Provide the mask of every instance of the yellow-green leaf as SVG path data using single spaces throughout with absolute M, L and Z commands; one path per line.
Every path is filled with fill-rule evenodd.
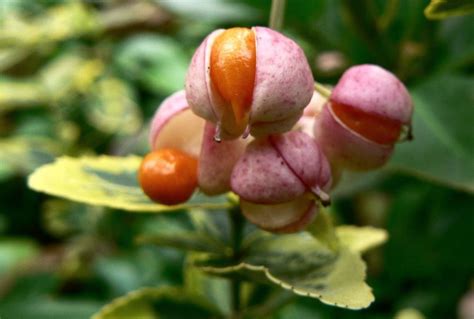
M 225 196 L 208 197 L 198 192 L 186 203 L 174 206 L 169 206 L 157 204 L 149 200 L 142 191 L 137 181 L 136 174 L 141 161 L 141 157 L 135 156 L 121 157 L 103 156 L 91 157 L 78 158 L 66 157 L 60 157 L 53 163 L 42 166 L 29 176 L 28 185 L 34 190 L 88 204 L 103 206 L 131 211 L 146 212 L 160 212 L 199 207 L 214 209 L 228 208 L 229 204 Z
M 15 173 L 22 174 L 27 174 L 39 166 L 45 164 L 54 160 L 55 155 L 59 153 L 59 147 L 55 143 L 48 139 L 42 138 L 36 138 L 16 137 L 12 138 L 0 139 L 0 171 L 2 171 L 2 177 L 5 178 Z
M 371 289 L 365 282 L 365 273 L 366 267 L 359 254 L 343 246 L 337 253 L 319 242 L 307 232 L 288 235 L 265 235 L 257 236 L 244 247 L 245 254 L 240 263 L 232 264 L 225 260 L 203 256 L 201 260 L 196 260 L 195 265 L 205 271 L 212 274 L 227 276 L 239 275 L 256 280 L 264 280 L 278 285 L 299 295 L 316 298 L 327 304 L 350 309 L 359 309 L 368 307 L 374 299 Z
M 336 227 L 336 233 L 341 243 L 352 251 L 362 253 L 366 251 L 382 244 L 388 239 L 388 234 L 386 230 L 372 227 L 360 227 L 347 225 Z
M 43 88 L 38 81 L 25 80 L 27 81 L 0 81 L 0 113 L 18 109 L 35 107 L 46 102 L 48 97 Z
M 307 231 L 312 234 L 315 238 L 328 247 L 333 250 L 338 250 L 340 246 L 340 241 L 336 234 L 334 225 L 331 218 L 328 213 L 326 209 L 321 209 L 318 213 L 313 223 L 307 227 Z
M 214 313 L 207 304 L 197 297 L 189 294 L 179 289 L 168 287 L 154 288 L 146 287 L 129 293 L 114 300 L 105 306 L 97 313 L 93 315 L 91 319 L 128 319 L 132 318 L 147 319 L 166 318 L 177 318 L 178 315 L 184 318 L 199 318 L 201 319 L 213 317 Z
M 400 310 L 395 316 L 395 319 L 425 319 L 425 317 L 422 313 L 417 310 L 413 308 L 408 308 Z
M 470 14 L 474 12 L 474 2 L 471 0 L 431 0 L 430 4 L 426 7 L 424 12 L 426 17 L 430 19 L 444 19 L 453 16 L 463 15 Z
M 89 98 L 86 115 L 91 124 L 99 130 L 106 133 L 113 134 L 117 133 L 126 134 L 132 134 L 137 132 L 142 125 L 142 117 L 139 109 L 135 101 L 134 93 L 127 83 L 117 78 L 107 77 L 98 81 L 92 89 Z

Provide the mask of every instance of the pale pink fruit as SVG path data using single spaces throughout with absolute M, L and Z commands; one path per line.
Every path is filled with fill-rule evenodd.
M 312 95 L 314 82 L 311 71 L 303 51 L 294 41 L 275 31 L 264 27 L 252 27 L 255 38 L 255 49 L 256 59 L 254 84 L 251 103 L 248 107 L 244 125 L 237 125 L 232 119 L 238 115 L 230 114 L 233 110 L 228 101 L 221 97 L 211 79 L 211 67 L 210 60 L 212 47 L 216 38 L 225 31 L 221 29 L 213 32 L 207 37 L 196 51 L 189 67 L 186 79 L 186 97 L 193 111 L 199 116 L 217 125 L 216 139 L 231 139 L 239 137 L 247 132 L 256 137 L 289 131 L 299 119 L 305 106 L 309 103 Z
M 313 95 L 309 104 L 305 108 L 303 114 L 296 124 L 293 129 L 302 131 L 309 135 L 313 137 L 314 133 L 314 125 L 315 117 L 319 115 L 322 111 L 323 107 L 327 100 L 326 98 L 316 91 L 314 91 Z
M 301 230 L 313 220 L 318 210 L 318 206 L 314 199 L 302 196 L 285 203 L 269 205 L 255 204 L 241 199 L 240 204 L 242 213 L 250 222 L 263 229 L 268 231 L 280 233 L 289 233 Z
M 184 91 L 179 91 L 163 101 L 152 119 L 151 127 L 149 137 L 150 145 L 153 150 L 168 148 L 177 149 L 184 152 L 198 159 L 198 185 L 201 191 L 209 195 L 213 195 L 223 193 L 230 190 L 230 178 L 233 167 L 242 153 L 248 140 L 241 139 L 216 143 L 213 138 L 215 128 L 212 123 L 207 122 L 193 113 L 187 103 Z
M 200 152 L 205 121 L 201 118 L 196 116 L 191 110 L 186 100 L 184 89 L 175 93 L 163 101 L 157 110 L 152 120 L 149 136 L 149 142 L 152 150 L 167 148 L 174 148 L 185 152 L 197 158 Z
M 323 191 L 329 189 L 331 182 L 331 178 L 329 165 L 325 157 L 314 140 L 304 132 L 293 131 L 280 135 L 273 135 L 260 139 L 255 140 L 248 145 L 244 154 L 235 165 L 231 179 L 231 187 L 233 191 L 246 201 L 259 204 L 277 204 L 290 201 L 307 193 L 313 193 L 324 201 L 328 200 L 327 196 Z
M 320 115 L 315 118 L 314 131 L 314 136 L 330 161 L 331 165 L 351 170 L 368 170 L 380 167 L 386 163 L 393 151 L 394 145 L 404 131 L 409 130 L 413 108 L 410 96 L 403 84 L 391 73 L 376 65 L 360 65 L 351 68 L 345 72 L 334 89 L 329 100 L 325 105 Z
M 219 143 L 214 142 L 215 127 L 211 122 L 206 122 L 199 160 L 198 171 L 198 183 L 201 190 L 208 195 L 214 195 L 224 193 L 230 190 L 230 179 L 233 168 L 235 164 L 244 151 L 246 143 L 244 139 L 229 140 L 225 140 Z

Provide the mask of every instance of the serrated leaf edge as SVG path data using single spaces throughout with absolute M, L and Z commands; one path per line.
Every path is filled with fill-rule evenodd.
M 325 304 L 344 308 L 354 310 L 358 310 L 367 308 L 376 299 L 372 293 L 372 288 L 364 282 L 362 283 L 369 289 L 371 299 L 369 303 L 364 307 L 356 307 L 333 302 L 324 298 L 321 294 L 307 292 L 294 287 L 294 286 L 284 281 L 279 279 L 272 275 L 268 267 L 253 265 L 243 262 L 236 265 L 218 268 L 209 266 L 195 266 L 203 271 L 211 273 L 219 274 L 223 274 L 240 270 L 245 269 L 252 271 L 258 271 L 263 272 L 270 281 L 284 289 L 289 290 L 298 295 L 307 297 L 311 297 L 316 298 Z M 364 271 L 366 270 L 366 266 L 364 262 Z M 364 274 L 364 281 L 366 277 Z

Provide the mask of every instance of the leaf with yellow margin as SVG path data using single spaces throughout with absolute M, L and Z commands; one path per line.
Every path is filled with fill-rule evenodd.
M 197 191 L 188 202 L 179 205 L 169 206 L 154 203 L 143 193 L 138 183 L 136 175 L 142 158 L 137 156 L 120 157 L 104 156 L 74 158 L 65 156 L 59 158 L 53 163 L 42 166 L 34 171 L 29 177 L 28 186 L 34 190 L 63 198 L 88 204 L 102 206 L 130 211 L 143 212 L 161 212 L 200 207 L 211 209 L 218 209 L 227 208 L 230 204 L 225 195 L 212 197 L 207 197 Z
M 326 304 L 351 309 L 360 309 L 368 307 L 374 299 L 371 289 L 365 282 L 366 266 L 359 254 L 343 246 L 337 252 L 318 242 L 311 234 L 305 232 L 288 235 L 270 235 L 262 232 L 262 236 L 257 236 L 243 247 L 244 255 L 239 263 L 232 263 L 225 259 L 205 255 L 194 263 L 197 267 L 208 273 L 227 277 L 238 276 L 273 283 L 298 295 L 315 298 Z
M 336 227 L 336 232 L 337 236 L 344 246 L 355 252 L 363 253 L 382 244 L 388 240 L 388 234 L 386 230 L 372 227 L 360 227 L 349 225 L 344 225 Z
M 146 287 L 131 292 L 114 300 L 110 303 L 106 305 L 98 312 L 91 317 L 91 319 L 125 319 L 136 318 L 145 319 L 166 318 L 177 318 L 182 316 L 184 318 L 198 318 L 202 319 L 215 317 L 215 310 L 204 301 L 199 298 L 177 288 L 165 287 L 156 288 Z
M 424 12 L 425 16 L 429 19 L 443 19 L 448 18 L 452 16 L 464 15 L 474 13 L 474 2 L 471 0 L 431 0 L 430 4 L 425 8 Z

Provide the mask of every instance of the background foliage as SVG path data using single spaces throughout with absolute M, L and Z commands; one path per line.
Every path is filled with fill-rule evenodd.
M 207 318 L 210 299 L 224 311 L 229 308 L 229 300 L 220 293 L 228 288 L 225 280 L 209 280 L 199 272 L 184 267 L 189 262 L 180 251 L 136 243 L 136 236 L 176 230 L 178 225 L 191 223 L 187 214 L 130 214 L 121 210 L 90 206 L 51 197 L 27 189 L 26 176 L 40 165 L 51 162 L 56 156 L 144 154 L 147 150 L 147 122 L 162 99 L 182 86 L 188 62 L 194 50 L 206 34 L 218 27 L 267 25 L 270 0 L 99 1 L 7 0 L 0 2 L 0 317 L 9 318 L 87 318 L 113 299 L 145 286 L 156 288 L 137 292 L 151 300 L 157 296 L 169 311 L 168 316 L 191 313 Z M 377 299 L 370 308 L 358 312 L 326 306 L 312 299 L 285 295 L 270 287 L 247 293 L 250 307 L 270 294 L 285 301 L 293 301 L 271 312 L 270 318 L 393 318 L 400 311 L 430 318 L 461 318 L 461 300 L 473 288 L 474 258 L 472 251 L 474 224 L 474 21 L 473 16 L 456 16 L 441 20 L 430 20 L 423 14 L 428 1 L 414 0 L 363 1 L 325 0 L 290 0 L 287 7 L 283 32 L 293 37 L 304 49 L 318 82 L 333 84 L 347 67 L 354 64 L 375 63 L 392 70 L 407 84 L 415 100 L 414 141 L 398 146 L 395 156 L 385 169 L 371 174 L 347 176 L 335 194 L 336 199 L 331 212 L 336 222 L 386 228 L 390 237 L 386 245 L 364 256 L 368 264 L 368 281 Z M 207 294 L 204 301 L 189 297 L 194 302 L 188 308 L 178 305 L 173 297 L 180 292 L 170 287 L 184 284 Z M 464 4 L 464 10 L 473 9 L 464 1 L 434 1 L 426 12 L 428 17 L 445 18 L 435 14 L 448 9 L 458 15 L 459 7 L 446 6 L 445 2 Z M 135 292 L 127 300 L 139 300 Z

